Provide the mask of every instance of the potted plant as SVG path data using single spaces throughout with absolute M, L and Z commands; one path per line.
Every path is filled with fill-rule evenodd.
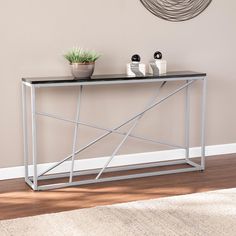
M 92 75 L 94 71 L 95 66 L 95 62 L 100 56 L 99 54 L 93 51 L 85 50 L 81 48 L 75 48 L 73 49 L 64 55 L 64 56 L 69 62 L 71 67 L 71 71 L 72 75 L 76 78 L 90 78 Z

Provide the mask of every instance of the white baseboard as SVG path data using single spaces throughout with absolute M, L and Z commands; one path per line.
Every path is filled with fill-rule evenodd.
M 116 156 L 112 161 L 109 166 L 111 167 L 128 165 L 135 164 L 139 164 L 156 162 L 161 161 L 184 159 L 184 150 L 180 149 L 175 149 L 173 150 L 169 150 L 153 152 L 123 155 Z M 75 170 L 82 170 L 91 169 L 102 168 L 105 163 L 109 157 L 99 157 L 101 158 L 96 158 L 80 160 L 75 160 Z M 236 143 L 232 143 L 230 144 L 214 145 L 206 147 L 206 156 L 210 156 L 228 154 L 236 153 Z M 0 168 L 0 180 L 19 178 L 24 177 L 24 166 L 16 166 L 18 167 Z M 68 161 L 59 166 L 49 173 L 62 173 L 70 170 L 70 162 Z M 190 157 L 192 158 L 200 156 L 200 147 L 195 147 L 190 149 Z M 46 169 L 55 163 L 47 163 L 45 164 L 38 164 L 38 173 Z M 33 166 L 29 166 L 29 174 L 32 175 L 33 171 Z

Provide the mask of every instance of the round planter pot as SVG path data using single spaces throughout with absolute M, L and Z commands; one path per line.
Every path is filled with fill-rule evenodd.
M 92 75 L 94 71 L 95 66 L 95 62 L 90 62 L 92 63 L 72 63 L 70 64 L 71 68 L 71 72 L 74 78 L 90 78 Z

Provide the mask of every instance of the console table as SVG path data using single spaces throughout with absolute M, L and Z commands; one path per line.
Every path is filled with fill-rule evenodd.
M 23 120 L 24 142 L 24 154 L 25 176 L 25 182 L 34 190 L 44 190 L 102 182 L 136 178 L 194 171 L 201 171 L 205 169 L 205 110 L 206 88 L 207 79 L 205 73 L 200 73 L 188 71 L 181 72 L 169 72 L 163 75 L 157 76 L 149 75 L 136 77 L 124 75 L 95 75 L 88 79 L 75 79 L 71 77 L 55 77 L 33 78 L 22 78 L 22 98 Z M 84 86 L 94 86 L 105 85 L 114 86 L 118 84 L 142 84 L 145 83 L 152 83 L 155 87 L 157 84 L 157 93 L 147 104 L 142 111 L 135 114 L 122 122 L 112 129 L 100 126 L 96 124 L 87 123 L 80 120 L 80 105 Z M 162 142 L 144 137 L 131 134 L 145 113 L 161 104 L 169 98 L 183 90 L 185 91 L 185 142 L 184 146 L 180 146 Z M 74 135 L 71 153 L 66 157 L 38 174 L 37 161 L 37 135 L 36 126 L 37 116 L 44 116 L 72 123 L 74 124 Z M 134 138 L 154 143 L 166 145 L 170 147 L 185 149 L 185 158 L 180 160 L 165 161 L 154 163 L 148 163 L 144 164 L 115 167 L 109 167 L 109 165 L 119 150 L 128 138 Z M 78 93 L 77 113 L 75 119 L 71 120 L 36 110 L 36 90 L 48 87 L 67 87 L 74 86 L 78 87 Z M 124 136 L 122 140 L 114 150 L 110 157 L 106 161 L 101 169 L 85 170 L 79 172 L 74 170 L 74 163 L 79 153 L 106 137 L 113 133 Z M 201 109 L 201 147 L 200 164 L 193 162 L 189 157 L 189 133 L 190 119 L 189 115 L 190 109 L 190 100 L 189 87 L 197 81 L 202 82 Z M 89 143 L 80 149 L 76 148 L 78 132 L 78 127 L 82 125 L 96 129 L 103 130 L 104 134 Z M 167 170 L 163 170 L 151 172 L 139 173 L 114 176 L 107 176 L 103 177 L 104 173 L 111 172 L 121 173 L 125 170 L 130 170 L 148 168 L 152 167 L 177 165 L 179 164 L 186 164 L 189 166 Z M 165 96 L 158 99 L 157 95 L 161 88 L 174 81 L 179 81 L 179 87 Z M 70 164 L 70 172 L 55 174 L 50 174 L 50 171 L 68 160 Z M 27 114 L 27 102 L 26 89 L 29 88 L 31 93 L 30 99 L 31 115 L 31 120 L 30 124 L 28 123 Z M 32 153 L 29 155 L 28 135 L 28 124 L 31 125 L 31 133 Z M 29 176 L 29 156 L 33 159 L 33 175 Z M 121 132 L 119 129 L 130 122 L 131 126 L 127 132 Z M 73 180 L 77 177 L 82 175 L 93 176 L 93 178 L 82 180 Z M 49 180 L 54 179 L 53 183 L 42 184 L 42 180 Z

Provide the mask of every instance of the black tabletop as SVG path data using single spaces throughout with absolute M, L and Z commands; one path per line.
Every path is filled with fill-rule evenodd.
M 185 78 L 190 77 L 188 78 L 195 77 L 205 77 L 207 73 L 202 73 L 190 71 L 178 71 L 174 72 L 168 72 L 168 73 L 157 76 L 156 75 L 148 74 L 144 76 L 129 76 L 125 74 L 117 74 L 97 75 L 93 75 L 91 78 L 77 79 L 70 76 L 47 77 L 38 77 L 26 78 L 22 78 L 22 81 L 32 84 L 36 84 L 55 83 L 66 83 L 83 82 L 87 82 L 85 83 L 91 82 L 91 83 L 95 82 L 104 81 L 108 81 L 137 80 L 154 79 L 162 79 L 181 78 Z

